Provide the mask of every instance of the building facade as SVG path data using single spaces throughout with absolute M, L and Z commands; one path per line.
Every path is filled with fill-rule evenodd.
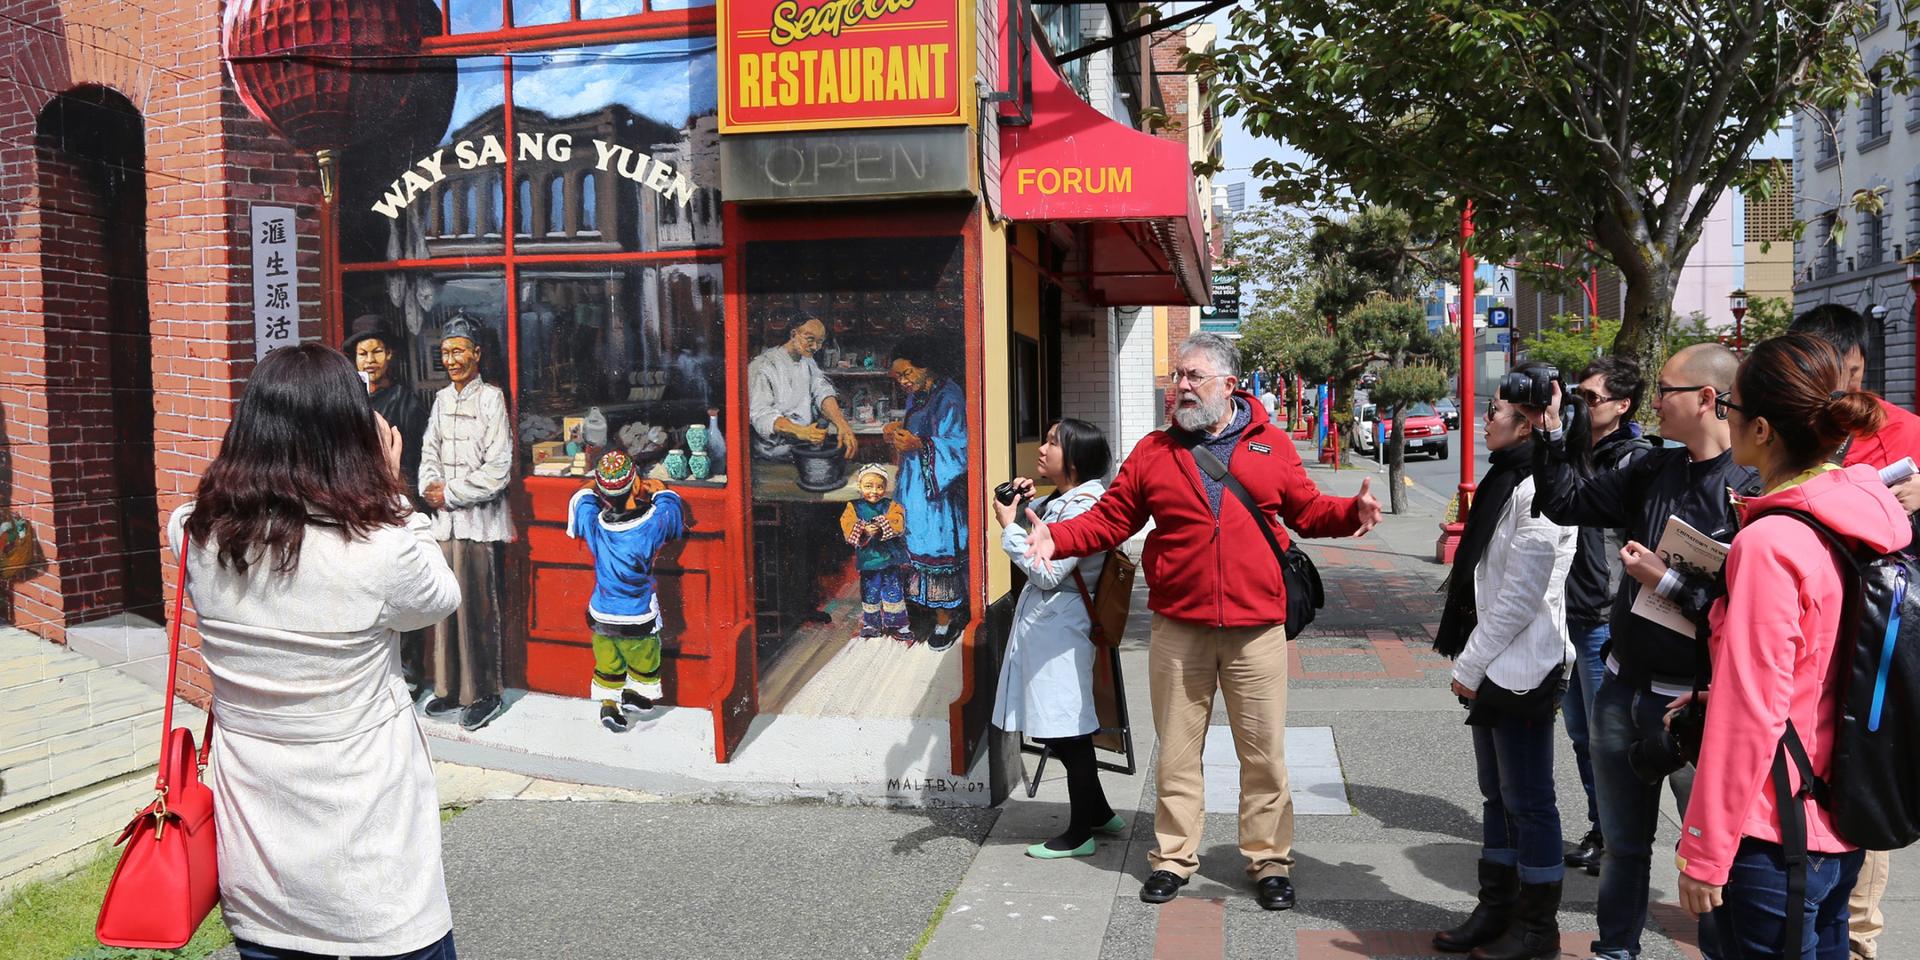
M 1920 290 L 1909 261 L 1920 248 L 1920 89 L 1901 95 L 1881 85 L 1838 108 L 1796 114 L 1793 122 L 1795 216 L 1807 226 L 1793 246 L 1793 287 L 1796 312 L 1827 302 L 1844 305 L 1868 317 L 1872 339 L 1869 388 L 1881 391 L 1890 401 L 1911 408 L 1916 403 L 1915 368 L 1916 290 Z M 1867 63 L 1903 49 L 1908 40 L 1882 6 L 1879 24 L 1859 39 L 1860 50 Z M 1879 194 L 1879 211 L 1858 210 L 1851 201 L 1860 190 Z M 1904 50 L 1910 63 L 1920 67 L 1920 44 Z
M 1087 414 L 1119 437 L 1149 428 L 1145 389 L 1083 390 L 1161 356 L 1155 310 L 1207 302 L 1207 227 L 1187 148 L 1133 129 L 1141 90 L 1155 90 L 1149 34 L 1103 59 L 1065 59 L 1025 3 L 924 0 L 839 35 L 776 20 L 766 0 L 646 4 L 624 0 L 512 0 L 353 8 L 326 0 L 122 3 L 50 0 L 19 5 L 29 27 L 0 36 L 0 428 L 0 505 L 32 526 L 40 553 L 5 591 L 8 622 L 60 643 L 89 625 L 113 623 L 152 643 L 175 579 L 158 520 L 192 495 L 259 355 L 300 340 L 339 344 L 353 320 L 373 315 L 400 344 L 403 383 L 426 392 L 448 384 L 436 347 L 453 320 L 479 324 L 483 378 L 506 391 L 514 446 L 503 617 L 508 711 L 479 732 L 429 722 L 437 754 L 497 766 L 565 764 L 578 778 L 642 785 L 691 772 L 906 802 L 985 802 L 1006 787 L 990 770 L 988 720 L 1017 584 L 985 509 L 995 483 L 1030 469 L 1041 430 L 1062 413 Z M 587 695 L 594 664 L 584 613 L 595 570 L 567 529 L 569 503 L 601 451 L 625 450 L 688 503 L 689 534 L 658 557 L 666 710 L 622 736 L 598 729 Z M 912 640 L 862 638 L 863 568 L 844 532 L 862 465 L 876 465 L 907 515 L 906 603 Z M 418 28 L 407 46 L 296 58 L 291 47 L 232 61 L 294 71 L 296 81 L 253 84 L 248 69 L 222 67 L 223 15 L 229 35 L 288 17 L 355 37 L 355 22 Z M 787 411 L 760 378 L 781 359 L 818 371 L 834 398 Z M 299 131 L 336 116 L 341 140 L 320 148 Z M 209 688 L 193 653 L 182 662 L 189 693 Z M 804 443 L 780 423 L 826 429 L 828 441 Z M 1075 160 L 1069 133 L 1103 149 Z

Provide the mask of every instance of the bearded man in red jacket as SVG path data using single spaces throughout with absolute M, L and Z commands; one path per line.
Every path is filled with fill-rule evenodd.
M 1283 551 L 1289 541 L 1285 526 L 1315 538 L 1364 534 L 1380 521 L 1381 508 L 1364 479 L 1357 497 L 1324 496 L 1307 475 L 1290 438 L 1250 393 L 1238 389 L 1239 352 L 1231 342 L 1215 334 L 1198 334 L 1183 342 L 1173 372 L 1178 399 L 1171 428 L 1142 438 L 1096 506 L 1071 520 L 1045 525 L 1029 510 L 1029 553 L 1039 559 L 1091 555 L 1117 547 L 1153 519 L 1142 559 L 1153 616 L 1149 668 L 1152 712 L 1160 747 L 1157 776 L 1156 847 L 1148 854 L 1151 871 L 1140 892 L 1143 902 L 1170 902 L 1196 869 L 1204 819 L 1202 751 L 1216 689 L 1223 691 L 1241 773 L 1239 839 L 1262 907 L 1282 911 L 1296 902 L 1291 880 L 1293 817 L 1284 753 L 1287 670 L 1283 569 L 1257 524 L 1269 522 Z M 1225 486 L 1201 469 L 1193 453 L 1197 446 L 1213 454 L 1260 506 L 1258 519 Z

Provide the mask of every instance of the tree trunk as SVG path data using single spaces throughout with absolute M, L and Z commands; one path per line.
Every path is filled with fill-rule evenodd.
M 1642 277 L 1628 279 L 1621 331 L 1613 344 L 1613 355 L 1633 358 L 1640 366 L 1645 380 L 1651 385 L 1658 377 L 1663 345 L 1670 332 L 1678 271 L 1670 262 L 1657 259 L 1648 265 Z
M 1403 479 L 1404 452 L 1404 424 L 1407 409 L 1403 406 L 1395 409 L 1393 417 L 1388 456 L 1389 467 L 1388 478 L 1391 511 L 1397 515 L 1405 514 L 1406 506 L 1405 485 Z

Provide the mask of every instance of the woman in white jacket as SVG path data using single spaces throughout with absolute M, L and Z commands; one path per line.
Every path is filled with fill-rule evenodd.
M 1474 498 L 1452 573 L 1435 649 L 1454 658 L 1451 689 L 1468 707 L 1484 813 L 1478 906 L 1461 926 L 1435 934 L 1434 943 L 1441 950 L 1471 953 L 1472 960 L 1530 960 L 1561 955 L 1557 915 L 1564 869 L 1554 778 L 1555 714 L 1574 652 L 1565 626 L 1563 585 L 1575 552 L 1578 531 L 1534 514 L 1535 481 L 1531 473 L 1534 438 L 1525 408 L 1498 398 L 1489 404 L 1484 432 L 1492 466 Z M 1517 367 L 1515 373 L 1542 373 L 1537 363 Z
M 1069 828 L 1055 838 L 1028 847 L 1027 855 L 1041 859 L 1091 856 L 1096 851 L 1094 833 L 1123 833 L 1128 823 L 1111 809 L 1100 783 L 1091 735 L 1099 728 L 1093 694 L 1093 673 L 1096 651 L 1089 635 L 1091 623 L 1075 577 L 1076 572 L 1088 591 L 1096 589 L 1104 562 L 1103 556 L 1042 561 L 1028 559 L 1026 532 L 1018 523 L 1024 500 L 1032 495 L 1036 481 L 1021 477 L 1012 482 L 1019 499 L 1013 504 L 993 503 L 1002 532 L 1002 549 L 1029 580 L 1018 599 L 998 685 L 993 723 L 1007 732 L 1022 731 L 1048 746 L 1066 772 L 1070 803 Z M 1105 491 L 1102 481 L 1111 463 L 1111 449 L 1101 430 L 1088 422 L 1068 418 L 1053 424 L 1039 449 L 1037 468 L 1041 478 L 1059 491 L 1033 508 L 1046 523 L 1085 513 Z
M 401 670 L 399 633 L 431 626 L 457 607 L 460 591 L 424 516 L 411 510 L 400 475 L 401 436 L 375 414 L 352 364 L 335 351 L 311 344 L 273 351 L 257 366 L 195 500 L 172 514 L 168 539 L 186 558 L 187 589 L 196 609 L 213 696 L 210 784 L 216 798 L 216 832 L 223 915 L 245 960 L 330 956 L 455 960 L 451 916 L 444 884 L 435 775 Z

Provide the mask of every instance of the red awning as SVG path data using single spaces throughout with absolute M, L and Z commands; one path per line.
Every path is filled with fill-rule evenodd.
M 1085 226 L 1084 274 L 1091 300 L 1098 306 L 1205 305 L 1211 301 L 1210 266 L 1201 214 L 1186 146 L 1111 121 L 1080 98 L 1052 67 L 1038 43 L 1032 45 L 1032 124 L 1027 126 L 1001 125 L 1001 214 L 1010 220 L 1067 222 Z

